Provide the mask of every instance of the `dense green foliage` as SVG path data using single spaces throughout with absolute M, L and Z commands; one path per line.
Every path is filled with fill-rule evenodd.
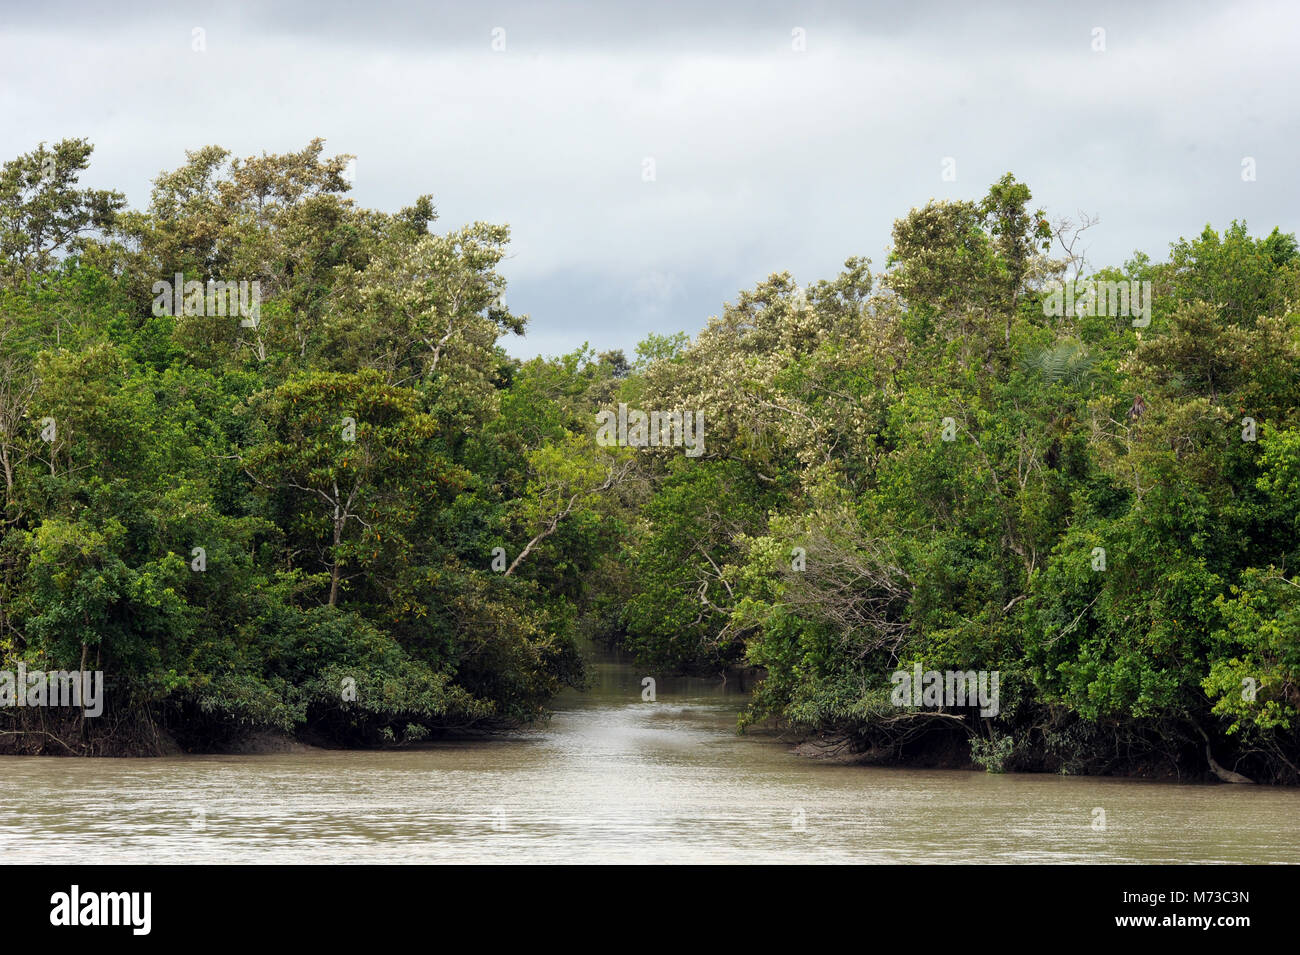
M 395 216 L 358 209 L 346 198 L 345 157 L 323 158 L 319 141 L 298 154 L 233 161 L 215 146 L 192 153 L 185 167 L 158 177 L 148 211 L 122 212 L 119 197 L 74 188 L 91 147 L 71 141 L 7 164 L 0 179 L 5 283 L 0 291 L 0 463 L 5 483 L 0 570 L 0 652 L 7 667 L 103 669 L 109 684 L 109 716 L 48 749 L 139 749 L 161 722 L 183 745 L 214 746 L 254 729 L 302 730 L 314 738 L 356 743 L 417 738 L 447 727 L 507 725 L 534 718 L 557 689 L 583 680 L 573 633 L 588 603 L 593 556 L 610 547 L 618 522 L 601 523 L 599 487 L 622 463 L 594 446 L 582 395 L 614 372 L 607 362 L 521 363 L 508 359 L 497 340 L 525 325 L 502 304 L 506 229 L 479 223 L 441 236 L 430 232 L 435 210 L 426 196 Z M 257 281 L 261 316 L 159 307 L 153 283 Z M 513 562 L 534 537 L 534 548 L 507 574 L 492 569 L 493 548 L 503 547 Z M 51 734 L 37 735 L 26 748 L 44 748 Z
M 1048 301 L 1058 281 L 1080 263 L 1053 255 L 1053 231 L 1040 213 L 1027 214 L 1029 191 L 1008 175 L 979 203 L 933 202 L 896 223 L 891 261 L 879 280 L 857 259 L 837 278 L 802 290 L 782 274 L 745 293 L 692 341 L 625 383 L 625 395 L 646 407 L 703 408 L 710 426 L 707 456 L 663 461 L 629 549 L 635 568 L 627 602 L 628 640 L 649 663 L 691 668 L 747 663 L 767 672 L 743 723 L 768 721 L 849 741 L 882 758 L 910 758 L 969 736 L 970 753 L 996 768 L 1204 773 L 1211 759 L 1262 779 L 1299 781 L 1300 563 L 1300 259 L 1291 235 L 1253 239 L 1242 224 L 1174 244 L 1167 264 L 1138 258 L 1096 280 L 1151 282 L 1150 322 L 1100 306 L 1067 312 Z M 923 670 L 999 671 L 1002 709 L 997 718 L 892 706 L 889 676 L 920 663 Z
M 322 158 L 320 141 L 297 154 L 237 160 L 210 146 L 158 180 L 146 211 L 124 211 L 120 196 L 75 188 L 91 148 L 73 140 L 5 165 L 0 185 L 0 465 L 6 483 L 0 556 L 0 654 L 50 669 L 90 662 L 109 673 L 115 710 L 203 746 L 264 726 L 344 743 L 413 739 L 454 726 L 504 726 L 534 718 L 557 689 L 582 683 L 578 637 L 591 636 L 633 649 L 649 669 L 716 672 L 747 665 L 764 671 L 742 726 L 770 723 L 844 740 L 884 758 L 909 758 L 952 739 L 988 767 L 1105 773 L 1161 766 L 1200 773 L 1214 760 L 1260 779 L 1300 782 L 1300 314 L 1300 255 L 1292 235 L 1251 236 L 1242 223 L 1173 244 L 1167 263 L 1141 257 L 1090 278 L 1151 284 L 1150 323 L 1098 308 L 1051 308 L 1052 280 L 1077 278 L 1082 264 L 1010 175 L 981 202 L 933 202 L 898 221 L 884 273 L 852 258 L 838 277 L 802 288 L 783 273 L 742 294 L 696 336 L 650 336 L 630 364 L 619 351 L 515 361 L 497 343 L 526 323 L 504 305 L 505 228 L 479 223 L 440 235 L 429 196 L 394 215 L 356 208 L 346 197 L 345 157 Z M 998 670 L 1003 698 L 997 717 L 893 706 L 889 674 L 919 664 L 926 670 Z M 593 415 L 618 406 L 704 414 L 704 453 L 600 445 Z M 258 281 L 261 316 L 157 314 L 155 282 Z

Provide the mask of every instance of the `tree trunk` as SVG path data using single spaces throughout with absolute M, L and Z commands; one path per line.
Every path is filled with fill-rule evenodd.
M 341 563 L 338 552 L 342 534 L 342 524 L 338 517 L 339 509 L 336 505 L 335 512 L 333 543 L 333 561 L 331 567 L 331 585 L 328 606 L 335 607 L 337 603 L 340 579 Z
M 1205 748 L 1206 755 L 1210 768 L 1214 775 L 1223 782 L 1235 784 L 1254 784 L 1254 781 L 1245 776 L 1234 771 L 1229 770 L 1217 763 L 1211 752 L 1208 741 Z

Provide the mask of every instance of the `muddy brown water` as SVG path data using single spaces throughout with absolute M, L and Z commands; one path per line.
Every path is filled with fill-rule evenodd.
M 799 756 L 778 739 L 735 734 L 735 720 L 746 694 L 715 680 L 658 679 L 656 702 L 642 702 L 642 671 L 624 662 L 595 663 L 595 687 L 557 699 L 550 722 L 509 738 L 437 743 L 414 749 L 138 759 L 0 758 L 0 839 L 6 863 L 377 862 L 991 862 L 1300 863 L 1300 792 L 1294 789 L 833 765 Z

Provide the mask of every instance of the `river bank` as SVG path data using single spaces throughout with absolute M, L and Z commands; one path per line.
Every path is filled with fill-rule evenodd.
M 127 719 L 128 730 L 122 733 L 120 716 L 101 736 L 87 736 L 88 726 L 100 731 L 102 724 L 49 710 L 27 710 L 25 715 L 40 722 L 19 734 L 12 726 L 0 728 L 0 757 L 80 756 L 146 758 L 306 755 L 342 751 L 396 753 L 420 751 L 439 746 L 506 744 L 547 732 L 555 719 L 596 702 L 615 700 L 673 712 L 676 698 L 723 701 L 732 719 L 723 729 L 735 734 L 736 720 L 763 674 L 754 669 L 734 669 L 722 674 L 648 677 L 631 656 L 609 647 L 587 646 L 590 687 L 583 691 L 566 691 L 554 701 L 554 714 L 530 728 L 510 730 L 458 727 L 432 735 L 432 742 L 397 742 L 364 748 L 342 745 L 319 733 L 259 729 L 207 738 L 192 732 L 178 736 L 153 717 Z M 747 726 L 743 738 L 783 749 L 796 759 L 842 767 L 985 772 L 990 766 L 973 755 L 969 726 L 951 718 L 923 722 L 928 714 L 917 714 L 923 728 L 907 745 L 873 745 L 870 740 L 846 735 L 798 735 L 767 723 Z M 1204 757 L 1199 748 L 1156 745 L 1146 757 L 1129 752 L 1123 759 L 1072 772 L 1065 759 L 1047 760 L 1037 753 L 1035 763 L 992 768 L 998 774 L 1031 776 L 1056 775 L 1197 784 L 1229 782 Z

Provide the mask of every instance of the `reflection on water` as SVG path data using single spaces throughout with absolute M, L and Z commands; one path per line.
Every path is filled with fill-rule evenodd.
M 746 698 L 733 681 L 658 679 L 656 702 L 642 702 L 641 672 L 621 663 L 597 663 L 593 690 L 557 699 L 554 719 L 542 727 L 507 739 L 442 743 L 400 751 L 135 759 L 0 758 L 0 838 L 5 862 L 681 862 L 1300 862 L 1300 792 L 1267 788 L 838 766 L 797 757 L 780 741 L 735 735 L 735 716 Z M 1106 829 L 1093 829 L 1096 808 L 1105 809 Z

